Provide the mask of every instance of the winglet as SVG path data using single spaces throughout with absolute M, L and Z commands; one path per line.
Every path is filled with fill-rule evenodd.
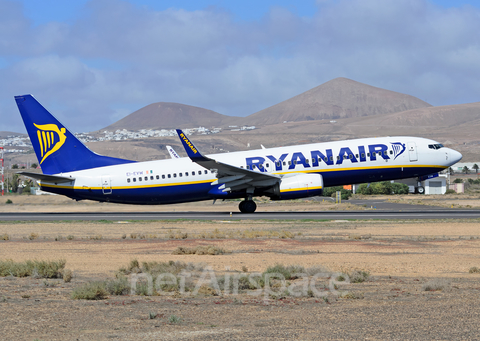
M 205 158 L 190 140 L 183 132 L 182 130 L 178 129 L 176 129 L 178 135 L 186 151 L 189 158 L 193 161 L 198 161 L 207 160 L 209 159 Z

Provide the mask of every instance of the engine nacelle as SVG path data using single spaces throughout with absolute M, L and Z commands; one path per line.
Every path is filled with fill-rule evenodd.
M 319 174 L 297 174 L 295 175 L 283 177 L 281 181 L 275 188 L 271 197 L 271 199 L 276 200 L 284 200 L 301 198 L 322 195 L 323 191 L 323 177 Z

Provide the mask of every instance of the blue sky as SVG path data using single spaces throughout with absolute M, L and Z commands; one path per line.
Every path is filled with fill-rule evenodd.
M 434 105 L 444 105 L 480 101 L 480 1 L 414 0 L 362 0 L 246 1 L 72 0 L 0 0 L 0 130 L 25 132 L 13 99 L 14 95 L 31 93 L 66 125 L 76 131 L 97 130 L 148 104 L 159 101 L 176 102 L 203 107 L 228 115 L 245 116 L 287 99 L 337 77 L 345 77 L 375 86 L 413 95 Z

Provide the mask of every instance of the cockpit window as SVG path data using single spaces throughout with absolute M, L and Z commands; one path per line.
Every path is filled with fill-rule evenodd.
M 441 148 L 444 147 L 442 144 L 431 144 L 427 146 L 431 149 L 435 149 L 436 150 Z

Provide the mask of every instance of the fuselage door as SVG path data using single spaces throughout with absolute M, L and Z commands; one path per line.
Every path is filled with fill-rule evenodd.
M 104 195 L 108 195 L 112 193 L 111 180 L 110 176 L 106 175 L 102 175 L 101 182 L 102 180 L 102 191 Z
M 418 161 L 418 158 L 416 146 L 415 142 L 408 142 L 408 150 L 410 161 Z

